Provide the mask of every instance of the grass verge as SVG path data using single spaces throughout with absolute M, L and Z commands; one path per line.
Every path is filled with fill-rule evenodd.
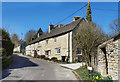
M 90 80 L 88 76 L 89 74 L 88 70 L 85 68 L 79 68 L 75 70 L 79 75 L 80 76 L 82 80 Z

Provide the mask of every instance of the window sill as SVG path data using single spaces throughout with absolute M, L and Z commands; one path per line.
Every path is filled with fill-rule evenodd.
M 83 55 L 81 54 L 76 54 L 79 55 Z

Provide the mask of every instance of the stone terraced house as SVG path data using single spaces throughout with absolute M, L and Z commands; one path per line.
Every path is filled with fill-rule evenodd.
M 76 60 L 77 59 L 79 58 L 77 57 L 82 55 L 82 51 L 78 48 L 75 48 L 75 45 L 72 43 L 74 43 L 74 39 L 73 38 L 76 33 L 75 30 L 76 32 L 77 28 L 80 28 L 80 24 L 83 22 L 86 22 L 84 18 L 81 18 L 77 16 L 76 16 L 72 19 L 74 20 L 70 23 L 65 25 L 59 24 L 58 24 L 55 28 L 53 24 L 50 24 L 49 27 L 49 32 L 45 34 L 44 33 L 41 35 L 36 39 L 30 42 L 26 47 L 26 55 L 30 54 L 30 55 L 34 56 L 34 51 L 36 50 L 38 55 L 44 55 L 49 58 L 56 57 L 57 57 L 58 60 L 66 61 L 66 60 L 69 56 L 69 61 L 72 62 Z

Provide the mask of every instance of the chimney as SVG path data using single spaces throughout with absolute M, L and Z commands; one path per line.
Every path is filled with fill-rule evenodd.
M 54 25 L 52 24 L 50 24 L 49 27 L 49 34 L 53 28 L 54 30 Z
M 32 36 L 31 41 L 34 40 L 34 36 Z
M 62 24 L 58 24 L 58 28 L 62 27 L 64 25 Z
M 75 16 L 73 19 L 73 21 L 75 21 L 81 18 L 79 16 Z

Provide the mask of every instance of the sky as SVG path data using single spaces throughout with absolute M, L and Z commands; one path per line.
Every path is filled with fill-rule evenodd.
M 37 31 L 40 27 L 41 27 L 44 32 L 48 30 L 49 26 L 50 22 L 51 23 L 54 25 L 58 24 L 57 23 L 73 13 L 74 12 L 82 7 L 88 3 L 85 2 L 2 2 L 2 27 L 8 29 L 8 30 L 11 35 L 14 33 L 18 34 L 20 37 L 22 32 L 23 34 L 23 36 L 30 30 L 33 29 Z M 97 24 L 101 26 L 105 33 L 107 34 L 112 31 L 109 28 L 109 24 L 111 24 L 113 20 L 117 19 L 118 17 L 118 3 L 116 2 L 91 2 L 90 5 L 91 5 L 92 17 L 92 21 Z M 69 23 L 73 21 L 73 17 L 76 16 L 84 17 L 86 20 L 86 17 L 87 7 L 84 7 L 83 9 L 71 16 L 67 19 L 66 20 L 61 22 L 60 24 L 65 24 Z M 21 37 L 23 38 L 25 37 Z

